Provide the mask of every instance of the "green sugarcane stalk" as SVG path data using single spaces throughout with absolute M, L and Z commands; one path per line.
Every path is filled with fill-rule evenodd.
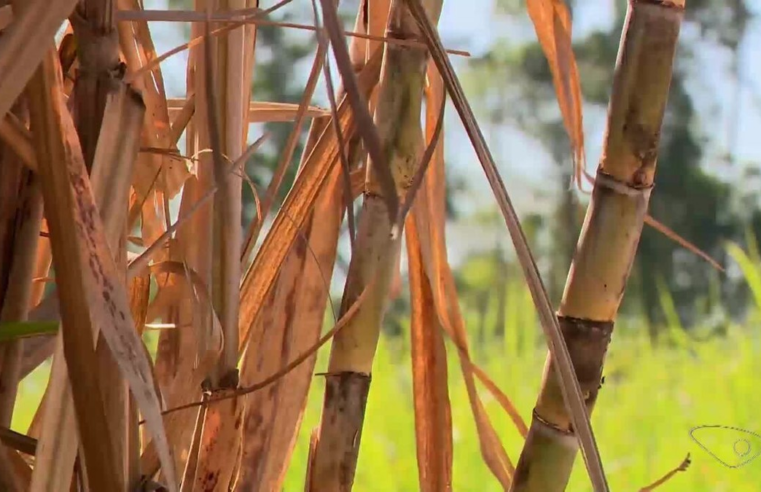
M 621 40 L 609 110 L 604 149 L 594 189 L 558 313 L 558 318 L 589 412 L 593 410 L 601 384 L 603 363 L 639 241 L 653 184 L 661 129 L 672 75 L 672 69 L 685 1 L 631 0 Z M 527 438 L 510 491 L 552 492 L 565 490 L 570 477 L 578 445 L 563 398 L 552 357 L 548 356 L 542 385 Z

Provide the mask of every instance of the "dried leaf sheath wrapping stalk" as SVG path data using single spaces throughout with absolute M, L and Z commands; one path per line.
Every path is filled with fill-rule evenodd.
M 326 390 L 319 438 L 315 453 L 310 484 L 314 491 L 348 491 L 352 488 L 373 361 L 394 266 L 400 253 L 401 234 L 391 237 L 391 227 L 397 217 L 389 217 L 385 198 L 377 178 L 379 171 L 373 167 L 379 164 L 371 161 L 367 166 L 365 194 L 357 232 L 356 248 L 351 261 L 342 304 L 342 312 L 350 307 L 372 278 L 376 279 L 370 289 L 371 294 L 348 325 L 334 337 L 326 382 Z M 420 119 L 427 58 L 426 49 L 388 45 L 385 49 L 377 111 L 375 117 L 384 157 L 390 167 L 398 197 L 404 197 L 422 157 L 423 141 Z M 402 1 L 392 2 L 387 34 L 391 37 L 408 38 L 417 34 L 417 27 Z M 427 5 L 430 18 L 436 23 L 441 9 L 441 1 L 432 1 Z
M 672 74 L 672 68 L 683 11 L 683 3 L 636 0 L 630 3 L 620 47 L 609 113 L 604 151 L 594 190 L 558 314 L 562 329 L 588 409 L 592 411 L 597 397 L 605 354 L 639 240 L 654 176 L 660 132 Z M 534 418 L 517 469 L 512 491 L 562 491 L 566 487 L 578 448 L 553 367 L 554 361 L 548 356 L 543 383 L 534 412 Z

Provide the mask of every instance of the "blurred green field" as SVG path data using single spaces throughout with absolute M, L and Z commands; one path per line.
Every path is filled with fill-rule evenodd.
M 706 492 L 761 490 L 761 458 L 737 469 L 726 468 L 698 446 L 689 436 L 690 429 L 697 425 L 718 424 L 760 432 L 756 409 L 761 408 L 761 387 L 757 383 L 761 368 L 761 341 L 741 327 L 733 327 L 725 338 L 655 350 L 651 349 L 644 338 L 631 336 L 614 336 L 606 370 L 607 379 L 592 419 L 612 491 L 635 491 L 651 482 L 679 463 L 689 451 L 694 462 L 687 472 L 679 474 L 659 490 Z M 384 336 L 379 347 L 365 429 L 363 433 L 355 490 L 384 492 L 417 490 L 411 372 L 407 345 Z M 454 491 L 499 491 L 500 487 L 483 464 L 463 382 L 455 361 L 450 364 L 451 398 L 454 428 Z M 522 416 L 528 421 L 540 381 L 544 352 L 540 348 L 518 358 L 511 357 L 504 346 L 493 346 L 488 352 L 478 354 L 483 366 L 519 408 Z M 322 379 L 316 378 L 286 484 L 285 491 L 302 491 L 309 433 L 318 422 L 322 391 Z M 41 369 L 25 381 L 21 390 L 22 408 L 16 415 L 13 427 L 22 432 L 27 427 L 44 386 L 45 370 Z M 482 391 L 486 405 L 512 459 L 517 460 L 522 440 L 500 407 L 486 392 Z M 569 491 L 591 491 L 580 458 Z M 735 438 L 729 432 L 716 454 L 731 455 Z M 761 442 L 756 442 L 752 454 L 761 451 Z
M 761 339 L 758 328 L 759 315 L 755 314 L 742 326 L 729 324 L 726 335 L 696 341 L 674 326 L 665 342 L 653 349 L 647 340 L 644 328 L 631 320 L 621 320 L 616 329 L 606 363 L 606 378 L 592 421 L 612 491 L 635 491 L 659 478 L 691 452 L 692 466 L 672 479 L 658 491 L 726 492 L 761 490 L 761 458 L 737 469 L 726 468 L 697 445 L 688 434 L 695 425 L 719 425 L 740 428 L 761 434 L 761 422 L 756 411 L 761 408 Z M 403 337 L 382 337 L 375 364 L 365 428 L 363 432 L 355 489 L 359 492 L 418 491 L 415 450 L 411 371 L 408 342 Z M 528 423 L 538 389 L 546 353 L 527 292 L 517 284 L 511 291 L 506 337 L 491 337 L 492 343 L 474 350 L 474 357 L 510 397 Z M 453 416 L 454 456 L 454 491 L 499 492 L 499 485 L 482 462 L 466 392 L 454 354 L 450 358 L 450 395 Z M 284 490 L 302 491 L 309 435 L 318 422 L 323 388 L 322 378 L 317 377 L 310 393 L 309 402 Z M 14 429 L 25 432 L 41 394 L 49 368 L 45 365 L 22 383 L 20 405 L 14 420 Z M 512 460 L 517 461 L 523 441 L 495 400 L 483 389 L 482 396 Z M 737 438 L 730 432 L 715 431 L 711 445 L 716 455 L 734 457 L 733 446 Z M 591 492 L 580 457 L 568 491 Z M 746 276 L 761 298 L 761 276 L 755 263 L 745 262 Z M 317 371 L 324 369 L 328 350 L 321 350 Z M 761 440 L 752 443 L 751 454 L 761 453 Z

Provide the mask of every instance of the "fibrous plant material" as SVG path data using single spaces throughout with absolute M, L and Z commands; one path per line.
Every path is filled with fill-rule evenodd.
M 341 222 L 346 205 L 344 180 L 345 170 L 335 165 L 314 203 L 314 207 L 284 261 L 274 287 L 256 320 L 242 362 L 241 383 L 247 386 L 274 373 L 296 355 L 302 353 L 318 340 L 329 293 L 329 286 L 336 258 Z M 263 491 L 281 489 L 307 400 L 316 359 L 313 355 L 274 384 L 270 389 L 253 393 L 247 397 L 241 465 L 237 486 L 242 490 Z M 313 121 L 302 157 L 302 166 L 307 165 L 307 159 L 329 123 L 334 131 L 341 126 L 330 118 L 320 118 Z M 305 109 L 314 89 L 311 81 L 320 75 L 325 53 L 325 43 L 320 43 L 300 109 Z M 355 38 L 351 43 L 355 70 L 359 73 L 365 65 L 365 41 Z M 279 173 L 289 161 L 298 129 L 295 125 L 278 166 Z M 363 29 L 362 22 L 364 12 L 361 6 L 357 19 L 357 30 Z M 356 137 L 349 139 L 349 156 L 359 142 Z M 335 153 L 330 158 L 336 160 Z
M 540 320 L 550 351 L 557 358 L 558 363 L 555 367 L 558 377 L 562 383 L 560 389 L 567 406 L 581 446 L 590 477 L 596 490 L 607 490 L 608 488 L 601 461 L 577 377 L 574 372 L 572 361 L 558 322 L 552 311 L 548 296 L 519 220 L 493 158 L 458 79 L 446 54 L 435 28 L 426 16 L 424 7 L 419 0 L 406 0 L 432 52 L 432 57 L 443 78 L 448 91 L 464 125 L 495 196 L 508 229 Z
M 398 204 L 410 188 L 423 154 L 424 144 L 420 119 L 428 53 L 424 49 L 386 45 L 375 120 L 380 147 L 376 152 L 371 146 L 375 129 L 366 129 L 361 134 L 371 156 L 367 165 L 364 197 L 357 233 L 356 245 L 351 261 L 342 303 L 342 311 L 346 310 L 366 287 L 371 278 L 378 278 L 371 288 L 370 295 L 350 324 L 334 337 L 326 381 L 326 389 L 320 431 L 311 470 L 310 485 L 314 491 L 349 491 L 353 483 L 374 356 L 394 268 L 400 253 L 401 234 L 396 231 Z M 418 35 L 418 28 L 402 0 L 391 3 L 387 33 L 391 37 L 409 38 Z M 441 9 L 441 2 L 434 0 L 427 4 L 427 12 L 433 22 L 437 22 Z M 353 88 L 344 74 L 348 97 L 352 96 Z M 323 10 L 327 20 L 332 8 L 323 1 Z M 390 175 L 393 181 L 391 191 L 382 176 Z M 336 39 L 332 38 L 337 52 Z
M 432 288 L 423 264 L 421 247 L 414 216 L 407 220 L 406 233 L 410 270 L 410 287 L 412 307 L 411 332 L 411 348 L 418 472 L 421 492 L 451 491 L 453 449 L 451 413 L 448 388 L 447 359 L 442 330 L 437 316 Z
M 273 286 L 282 263 L 314 206 L 314 202 L 336 162 L 338 156 L 339 148 L 336 135 L 331 124 L 326 124 L 320 136 L 309 153 L 291 189 L 279 211 L 252 264 L 245 274 L 241 289 L 241 298 L 240 335 L 239 339 L 242 346 L 246 344 L 252 326 L 270 290 Z M 379 51 L 363 69 L 358 78 L 361 90 L 367 95 L 375 86 L 381 64 L 381 55 Z M 337 116 L 344 134 L 350 136 L 354 130 L 354 119 L 348 102 L 345 98 L 339 105 Z
M 26 321 L 29 311 L 33 285 L 30 280 L 34 274 L 42 212 L 42 200 L 37 177 L 22 166 L 21 162 L 10 153 L 7 147 L 3 146 L 0 150 L 0 180 L 2 180 L 2 204 L 0 204 L 0 241 L 0 322 L 5 323 Z M 24 339 L 16 338 L 0 344 L 0 425 L 9 427 L 12 419 L 21 372 Z M 7 324 L 0 331 L 3 335 L 9 333 Z
M 170 489 L 176 490 L 176 480 L 160 415 L 158 399 L 151 381 L 150 366 L 133 324 L 124 287 L 120 281 L 97 213 L 74 125 L 62 101 L 60 66 L 51 39 L 50 49 L 29 89 L 37 98 L 30 98 L 30 114 L 33 135 L 36 139 L 41 181 L 59 287 L 65 356 L 71 376 L 74 404 L 79 420 L 89 423 L 79 427 L 89 484 L 94 487 L 105 490 L 117 490 L 124 479 L 115 458 L 101 400 L 97 405 L 90 404 L 100 399 L 97 375 L 86 366 L 94 364 L 93 342 L 100 334 L 104 336 L 147 421 L 158 446 Z
M 508 488 L 513 472 L 513 465 L 500 441 L 478 394 L 475 381 L 476 367 L 470 358 L 465 323 L 460 308 L 453 274 L 447 259 L 445 233 L 445 196 L 446 190 L 443 148 L 443 138 L 439 137 L 432 158 L 431 167 L 426 174 L 413 208 L 412 213 L 421 251 L 421 260 L 431 287 L 438 322 L 456 346 L 458 356 L 478 434 L 481 453 L 487 466 L 503 487 Z M 433 63 L 429 63 L 428 76 L 429 83 L 426 108 L 426 139 L 434 144 L 437 120 L 442 117 L 443 98 L 445 90 L 441 76 Z
M 36 251 L 42 214 L 42 202 L 38 180 L 35 174 L 29 171 L 7 143 L 3 142 L 0 146 L 0 334 L 4 341 L 0 345 L 0 426 L 9 428 L 12 421 L 20 378 L 24 338 L 11 337 L 14 326 L 23 326 L 28 314 L 33 284 L 30 279 L 35 269 Z M 15 449 L 2 443 L 0 447 L 0 488 L 14 492 L 27 490 L 31 479 L 31 471 Z M 23 116 L 26 111 L 26 99 L 21 97 L 8 116 L 20 123 L 15 115 Z
M 608 116 L 605 144 L 592 196 L 558 313 L 558 317 L 589 412 L 593 410 L 600 386 L 604 359 L 639 240 L 653 184 L 661 126 L 668 96 L 673 64 L 685 2 L 636 0 L 630 2 L 620 46 Z M 517 469 L 512 491 L 565 491 L 577 450 L 576 436 L 566 408 L 554 367 L 557 361 L 550 355 L 547 361 L 543 382 L 529 433 Z

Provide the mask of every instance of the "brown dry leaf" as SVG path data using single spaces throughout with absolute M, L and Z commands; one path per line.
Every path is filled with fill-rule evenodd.
M 56 347 L 48 386 L 35 418 L 35 422 L 40 422 L 41 430 L 35 456 L 35 463 L 30 492 L 45 492 L 55 490 L 58 484 L 71 482 L 74 464 L 79 444 L 77 423 L 64 353 L 62 332 L 56 338 Z M 30 426 L 30 435 L 35 435 Z M 41 420 L 36 419 L 39 415 Z
M 278 163 L 261 205 L 260 215 L 252 223 L 245 239 L 242 258 L 248 258 L 253 247 L 256 243 L 264 221 L 268 215 L 284 179 L 289 165 L 301 136 L 301 130 L 306 115 L 309 102 L 312 98 L 318 81 L 325 57 L 327 46 L 320 39 L 315 55 L 312 66 L 301 101 L 297 108 L 295 116 L 295 123 L 281 152 Z
M 160 381 L 167 404 L 170 408 L 195 401 L 201 396 L 201 386 L 209 371 L 216 363 L 222 348 L 222 334 L 219 322 L 214 315 L 212 336 L 206 351 L 201 352 L 194 330 L 181 328 L 162 332 L 176 338 L 169 355 L 163 345 L 167 343 L 165 336 L 161 336 L 157 358 L 157 374 L 164 374 Z M 179 304 L 172 309 L 173 316 L 164 321 L 175 322 L 178 326 L 191 325 L 201 303 L 210 307 L 211 301 L 207 287 L 198 273 L 189 266 L 178 261 L 170 260 L 150 265 L 150 272 L 155 275 L 167 274 L 175 284 L 180 300 Z M 164 416 L 168 438 L 173 447 L 176 469 L 183 469 L 193 430 L 193 413 L 178 413 Z M 152 440 L 146 446 L 141 457 L 141 468 L 144 473 L 152 474 L 158 470 L 160 464 L 154 443 Z M 188 194 L 188 202 L 183 196 L 183 206 L 192 202 L 193 190 L 186 190 Z M 190 252 L 186 241 L 183 237 L 179 247 L 185 252 Z M 190 178 L 188 185 L 194 182 L 194 178 Z M 170 367 L 162 370 L 161 364 Z M 166 358 L 173 358 L 173 362 L 168 362 Z
M 176 54 L 189 49 L 197 47 L 203 43 L 206 35 L 200 29 L 196 31 L 196 23 L 192 27 L 193 33 L 189 42 L 182 44 L 155 58 L 135 72 L 128 76 L 127 81 L 130 82 L 135 78 L 143 75 L 147 72 L 154 69 L 162 62 L 168 58 Z M 272 13 L 291 3 L 294 0 L 281 0 L 269 8 L 242 16 L 244 20 L 231 21 L 228 25 L 214 30 L 208 34 L 213 37 L 225 35 L 231 31 L 247 24 L 254 23 L 256 19 L 263 17 Z M 117 17 L 125 20 L 132 16 L 136 18 L 129 20 L 137 20 L 145 22 L 147 16 L 137 11 L 133 12 L 119 11 Z M 203 23 L 207 22 L 206 13 L 200 13 L 204 16 Z M 194 12 L 193 15 L 198 15 L 198 12 Z
M 674 231 L 655 219 L 649 214 L 645 216 L 644 222 L 665 236 L 707 262 L 715 269 L 721 272 L 725 272 L 725 270 L 719 263 L 693 244 L 680 236 Z
M 201 401 L 197 401 L 169 409 L 163 412 L 163 416 L 177 413 L 204 405 L 212 405 L 231 398 L 236 398 L 260 391 L 275 383 L 308 360 L 352 320 L 368 296 L 378 275 L 376 275 L 333 327 L 320 337 L 318 341 L 306 350 L 294 358 L 277 372 L 252 385 L 238 388 L 224 396 Z
M 452 428 L 450 402 L 449 398 L 446 350 L 436 312 L 435 305 L 430 283 L 423 267 L 421 247 L 414 218 L 410 217 L 406 226 L 406 236 L 409 262 L 411 301 L 412 305 L 411 324 L 411 348 L 418 469 L 421 492 L 451 491 L 452 469 Z
M 195 475 L 193 490 L 201 492 L 228 491 L 233 481 L 233 469 L 238 456 L 241 443 L 240 435 L 242 423 L 243 400 L 238 398 L 228 398 L 206 409 L 198 458 L 198 468 Z M 234 394 L 235 389 L 223 389 L 212 392 L 212 398 L 223 398 L 230 394 Z
M 172 121 L 171 126 L 170 141 L 175 147 L 191 120 L 195 112 L 195 94 L 191 93 L 185 100 L 180 99 L 167 101 L 168 109 L 168 114 Z M 177 107 L 172 107 L 171 102 L 174 101 L 181 103 L 181 105 Z
M 514 405 L 507 395 L 502 391 L 483 369 L 476 364 L 474 362 L 471 366 L 475 375 L 495 398 L 509 416 L 518 431 L 525 440 L 528 433 L 528 428 L 525 422 L 518 412 Z
M 14 492 L 22 492 L 28 489 L 28 481 L 24 480 L 23 470 L 17 467 L 16 460 L 21 460 L 21 464 L 26 465 L 15 450 L 6 447 L 0 443 L 0 486 L 3 491 Z M 28 472 L 28 464 L 26 467 Z
M 94 391 L 97 399 L 97 375 L 88 370 L 84 360 L 94 364 L 92 338 L 100 333 L 104 336 L 147 421 L 154 438 L 159 444 L 159 454 L 166 471 L 170 490 L 176 490 L 177 484 L 161 417 L 158 399 L 152 383 L 151 367 L 131 317 L 128 299 L 104 236 L 104 232 L 95 203 L 71 116 L 64 108 L 61 92 L 60 69 L 56 52 L 51 48 L 29 89 L 38 99 L 30 106 L 44 198 L 58 282 L 62 287 L 59 291 L 65 355 L 70 364 L 71 379 L 77 383 L 72 388 L 77 415 L 89 425 L 80 427 L 86 459 L 94 465 L 86 467 L 92 486 L 104 490 L 115 490 L 122 479 L 116 471 L 104 415 L 91 402 Z M 65 231 L 77 231 L 74 236 Z
M 57 56 L 50 49 L 40 67 L 28 84 L 30 123 L 40 168 L 40 175 L 61 304 L 63 347 L 66 364 L 70 369 L 70 379 L 77 421 L 88 423 L 78 428 L 83 452 L 89 464 L 88 477 L 93 487 L 111 489 L 123 486 L 123 478 L 116 461 L 114 442 L 105 412 L 99 372 L 90 370 L 99 363 L 92 342 L 97 339 L 103 318 L 92 312 L 88 300 L 105 303 L 105 299 L 97 299 L 99 287 L 108 295 L 118 281 L 110 251 L 105 254 L 112 264 L 111 276 L 105 277 L 103 271 L 93 271 L 98 259 L 93 246 L 93 210 L 85 210 L 83 194 L 89 192 L 90 206 L 96 211 L 91 192 L 86 186 L 88 179 L 76 131 L 61 98 Z M 118 311 L 115 305 L 111 317 Z M 102 403 L 92 406 L 92 400 Z M 91 256 L 93 261 L 84 264 Z
M 30 0 L 24 3 L 13 22 L 4 30 L 0 39 L 0 117 L 4 118 L 34 73 L 49 48 L 48 42 L 53 39 L 60 26 L 69 16 L 77 4 L 77 0 L 62 0 L 54 2 L 43 0 Z
M 335 261 L 343 206 L 340 169 L 334 168 L 328 183 L 316 201 L 312 217 L 304 228 L 305 236 L 296 241 L 284 263 L 268 302 L 259 315 L 242 361 L 241 384 L 246 387 L 273 373 L 283 366 L 296 354 L 303 353 L 319 339 L 325 307 L 328 300 L 328 287 Z M 247 397 L 243 434 L 243 453 L 237 489 L 248 491 L 281 490 L 304 410 L 317 355 L 311 355 L 307 360 L 274 384 L 266 391 L 254 392 Z
M 443 151 L 443 138 L 440 138 L 433 154 L 432 160 L 413 207 L 411 219 L 415 221 L 416 231 L 419 235 L 422 264 L 428 279 L 433 279 L 431 283 L 432 293 L 439 321 L 459 349 L 460 363 L 479 437 L 481 452 L 488 467 L 506 490 L 509 486 L 514 469 L 487 415 L 476 389 L 472 366 L 467 347 L 467 337 L 451 270 L 446 255 L 446 246 L 444 234 L 445 214 L 445 185 Z M 426 137 L 428 141 L 432 140 L 436 122 L 440 116 L 442 95 L 444 91 L 443 83 L 437 71 L 429 65 L 428 75 L 430 83 L 426 115 Z
M 148 310 L 150 291 L 150 275 L 146 274 L 135 276 L 130 282 L 130 308 L 135 324 L 136 329 L 139 335 L 142 336 L 146 322 Z
M 170 140 L 171 128 L 167 106 L 162 73 L 159 65 L 155 65 L 151 70 L 130 81 L 142 94 L 147 109 L 144 131 L 144 146 L 168 149 L 173 148 L 175 143 Z M 160 171 L 160 177 L 155 187 L 170 200 L 177 194 L 190 173 L 187 167 L 180 161 L 154 154 L 142 154 L 136 166 L 133 185 L 140 196 L 145 197 L 153 184 L 156 173 Z M 137 72 L 144 66 L 150 64 L 157 56 L 146 21 L 134 21 L 118 23 L 120 43 L 130 72 Z M 120 10 L 141 10 L 140 0 L 117 0 L 117 4 Z
M 196 302 L 210 306 L 212 301 L 211 295 L 206 285 L 201 276 L 187 265 L 177 261 L 168 260 L 150 265 L 149 270 L 150 274 L 157 275 L 163 273 L 172 274 L 184 280 L 188 287 L 192 287 L 192 296 L 196 297 Z M 218 356 L 223 343 L 222 339 L 223 335 L 220 322 L 216 315 L 213 315 L 211 343 L 208 350 L 209 354 L 214 354 Z M 204 360 L 206 354 L 202 354 L 201 360 Z
M 0 31 L 4 30 L 5 28 L 13 22 L 14 18 L 13 9 L 11 5 L 5 5 L 0 8 Z
M 585 157 L 581 90 L 578 70 L 572 46 L 572 25 L 568 8 L 563 0 L 527 0 L 526 6 L 541 46 L 550 67 L 556 94 L 563 118 L 566 131 L 572 144 L 574 161 L 574 173 L 577 186 L 581 187 L 582 177 L 585 172 Z
M 367 16 L 365 29 L 369 35 L 375 37 L 384 35 L 387 27 L 391 4 L 391 0 L 367 0 Z M 368 58 L 378 50 L 383 48 L 383 43 L 373 40 L 369 40 L 366 44 L 366 57 Z
M 181 492 L 192 492 L 198 464 L 198 458 L 200 453 L 201 441 L 203 430 L 203 426 L 206 416 L 207 406 L 200 406 L 198 410 L 193 432 L 191 442 L 191 446 L 188 452 L 188 459 L 186 460 L 181 487 Z M 208 394 L 204 393 L 204 399 Z
M 300 104 L 276 102 L 253 101 L 249 103 L 248 123 L 279 122 L 290 122 L 296 119 Z M 190 112 L 194 111 L 194 100 L 192 95 L 189 99 L 168 99 L 167 102 L 170 117 L 174 123 L 183 112 Z M 311 105 L 306 108 L 305 116 L 312 118 L 324 116 L 329 116 L 330 112 L 326 109 Z
M 647 486 L 642 488 L 639 492 L 651 492 L 657 488 L 664 484 L 668 481 L 675 475 L 679 472 L 683 472 L 687 470 L 691 463 L 690 454 L 688 453 L 684 460 L 676 467 L 670 471 L 662 477 L 653 483 Z
M 31 482 L 32 470 L 31 466 L 21 456 L 18 451 L 9 448 L 5 448 L 7 462 L 12 468 L 16 476 L 19 480 L 21 486 L 20 491 L 27 491 Z
M 307 459 L 307 467 L 305 475 L 305 483 L 304 492 L 308 492 L 313 489 L 312 473 L 314 468 L 314 458 L 319 441 L 319 428 L 314 428 L 310 436 L 309 449 Z
M 250 329 L 265 299 L 273 285 L 282 263 L 313 205 L 315 199 L 338 156 L 338 147 L 335 135 L 330 125 L 326 125 L 325 130 L 307 159 L 276 218 L 253 263 L 245 275 L 241 291 L 240 337 L 241 349 L 245 346 Z M 362 71 L 359 78 L 360 85 L 365 93 L 371 91 L 378 79 L 382 52 L 379 51 L 373 59 Z M 349 134 L 354 123 L 348 102 L 345 98 L 339 108 L 339 119 L 345 134 Z
M 30 133 L 26 128 L 12 113 L 8 113 L 3 119 L 0 119 L 0 138 L 4 144 L 8 146 L 17 156 L 21 158 L 22 162 L 33 171 L 37 171 L 37 165 L 35 152 Z
M 550 352 L 558 363 L 557 368 L 564 399 L 569 408 L 569 412 L 591 480 L 596 490 L 604 491 L 609 490 L 589 418 L 570 356 L 548 297 L 519 221 L 518 217 L 499 174 L 495 163 L 449 59 L 444 52 L 438 33 L 427 17 L 424 9 L 419 0 L 406 0 L 411 11 L 421 29 L 422 34 L 431 49 L 433 59 L 442 76 L 448 91 L 459 114 L 494 193 L 503 215 L 536 307 Z
M 257 102 L 255 101 L 250 103 L 249 117 L 248 122 L 253 123 L 276 122 L 288 122 L 297 120 L 299 108 L 299 104 L 294 104 L 274 102 Z M 313 118 L 330 115 L 330 111 L 323 108 L 310 105 L 306 107 L 304 117 Z

